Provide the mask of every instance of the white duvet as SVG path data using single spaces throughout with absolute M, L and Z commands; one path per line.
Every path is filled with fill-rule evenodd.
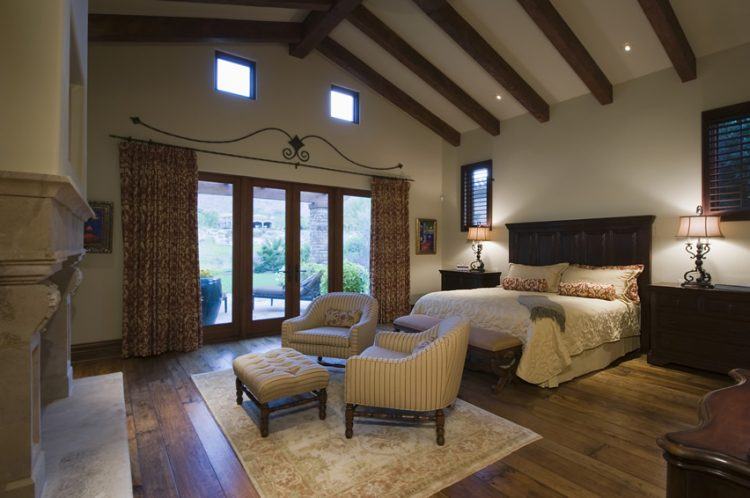
M 574 356 L 605 343 L 617 341 L 640 333 L 640 305 L 627 303 L 619 300 L 611 301 L 587 298 L 563 296 L 555 294 L 512 291 L 498 287 L 468 290 L 443 291 L 427 294 L 417 301 L 412 312 L 441 318 L 456 315 L 468 318 L 473 326 L 506 332 L 518 337 L 524 344 L 524 351 L 516 374 L 528 382 L 541 385 L 556 376 L 570 365 Z M 565 309 L 566 323 L 564 332 L 554 319 L 546 318 L 531 323 L 529 309 L 518 302 L 518 295 L 545 296 Z

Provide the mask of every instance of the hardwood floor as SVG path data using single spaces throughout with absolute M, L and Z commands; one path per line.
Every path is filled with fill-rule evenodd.
M 556 389 L 546 390 L 517 381 L 495 396 L 490 393 L 491 377 L 483 373 L 465 372 L 460 394 L 462 399 L 531 429 L 542 435 L 542 439 L 491 465 L 438 494 L 445 497 L 536 496 L 664 496 L 666 467 L 655 440 L 666 432 L 687 428 L 696 423 L 698 401 L 708 391 L 731 385 L 729 377 L 689 370 L 677 370 L 650 366 L 642 356 L 567 383 Z M 161 497 L 180 496 L 185 497 L 258 496 L 243 469 L 191 380 L 191 374 L 229 368 L 234 357 L 247 352 L 267 350 L 279 346 L 280 338 L 272 337 L 204 346 L 200 351 L 145 359 L 88 361 L 74 365 L 75 377 L 82 377 L 120 371 L 124 373 L 130 452 L 135 496 Z

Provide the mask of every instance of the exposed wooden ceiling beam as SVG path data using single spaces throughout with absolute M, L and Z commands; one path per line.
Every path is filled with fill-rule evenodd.
M 696 61 L 694 53 L 669 1 L 670 0 L 638 0 L 641 7 L 661 42 L 678 74 L 683 82 L 694 80 L 697 76 Z
M 492 135 L 498 135 L 500 128 L 499 120 L 477 102 L 441 71 L 432 64 L 378 18 L 363 6 L 358 6 L 347 19 L 408 68 Z
M 613 91 L 611 83 L 572 30 L 564 20 L 549 0 L 518 0 L 519 3 L 564 58 L 601 104 L 610 104 L 613 100 Z
M 325 11 L 329 10 L 332 5 L 332 0 L 169 0 L 167 1 L 179 2 L 202 3 L 217 5 L 227 5 L 248 6 L 269 7 Z
M 96 42 L 210 42 L 214 43 L 239 42 L 270 42 L 293 43 L 299 41 L 302 35 L 302 27 L 300 23 L 197 18 L 96 14 L 90 14 L 89 19 L 89 41 Z
M 326 38 L 316 47 L 322 54 L 333 62 L 353 75 L 385 98 L 442 137 L 448 142 L 455 146 L 460 145 L 460 133 L 442 120 L 377 72 L 368 66 L 361 60 L 342 46 L 330 38 Z
M 313 51 L 322 40 L 326 38 L 338 24 L 344 20 L 363 0 L 336 0 L 335 4 L 326 12 L 310 12 L 303 22 L 303 35 L 301 41 L 290 46 L 290 54 L 296 57 L 303 58 Z
M 490 45 L 446 0 L 412 0 L 465 51 L 470 55 L 540 122 L 549 121 L 549 105 L 531 87 Z

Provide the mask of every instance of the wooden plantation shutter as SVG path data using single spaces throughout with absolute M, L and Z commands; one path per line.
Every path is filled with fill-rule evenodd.
M 467 231 L 470 226 L 486 225 L 491 227 L 492 181 L 492 161 L 488 160 L 477 163 L 468 164 L 461 167 L 461 231 Z
M 721 215 L 723 219 L 744 220 L 750 219 L 750 102 L 704 112 L 703 116 L 703 205 L 708 214 Z

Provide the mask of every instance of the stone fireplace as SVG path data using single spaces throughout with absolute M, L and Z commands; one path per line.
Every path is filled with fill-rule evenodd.
M 81 281 L 81 273 L 77 266 L 84 253 L 82 236 L 84 221 L 93 216 L 91 209 L 68 177 L 46 174 L 0 171 L 0 448 L 0 495 L 10 497 L 40 497 L 44 484 L 45 471 L 42 432 L 44 407 L 53 401 L 67 397 L 70 393 L 72 374 L 70 363 L 71 330 L 71 298 Z

